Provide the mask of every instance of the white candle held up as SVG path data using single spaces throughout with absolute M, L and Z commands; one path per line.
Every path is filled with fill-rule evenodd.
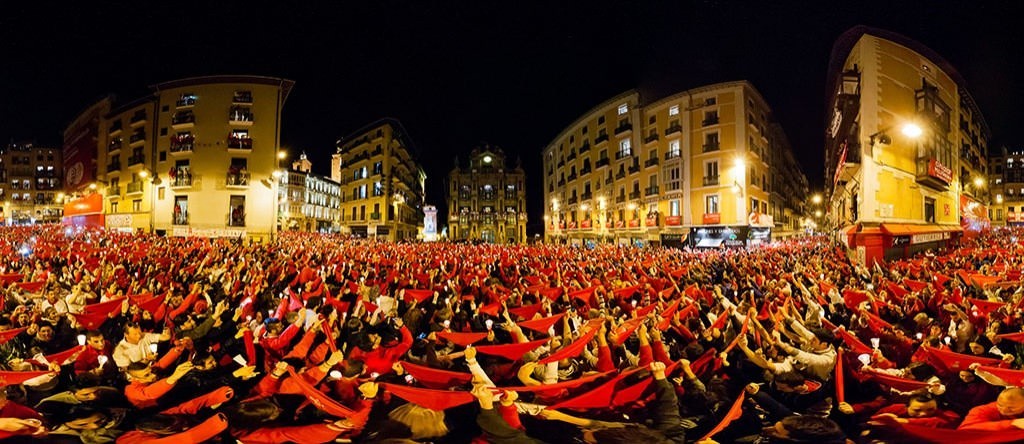
M 149 349 L 151 353 L 156 354 L 158 349 L 158 344 L 154 343 L 150 343 L 152 344 L 149 344 Z
M 486 325 L 487 330 L 492 330 L 493 324 L 493 320 L 489 319 L 488 318 L 485 322 L 485 327 Z
M 878 349 L 880 344 L 880 339 L 878 338 L 871 338 L 870 340 L 873 348 L 876 349 Z
M 865 353 L 858 356 L 858 360 L 864 365 L 869 365 L 871 360 L 871 359 L 870 355 Z
M 108 361 L 108 357 L 104 355 L 99 355 L 97 358 L 99 365 L 99 367 L 103 367 L 107 362 Z
M 82 334 L 78 334 L 80 335 L 77 335 L 77 340 L 79 345 L 85 345 L 86 341 L 86 335 Z

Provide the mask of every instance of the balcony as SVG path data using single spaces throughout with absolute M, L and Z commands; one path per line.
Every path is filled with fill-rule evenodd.
M 239 91 L 234 93 L 232 101 L 233 104 L 251 104 L 253 101 L 253 97 L 251 91 Z
M 568 161 L 572 161 L 576 159 L 577 157 L 577 156 L 576 152 L 571 152 L 567 158 L 565 159 Z
M 626 122 L 626 123 L 621 124 L 614 130 L 614 134 L 618 136 L 619 135 L 626 134 L 631 131 L 633 127 L 631 123 Z
M 645 188 L 644 192 L 645 196 L 649 196 L 658 195 L 659 193 L 659 186 L 652 186 Z
M 657 166 L 659 163 L 659 159 L 656 157 L 652 157 L 645 161 L 644 165 L 645 169 L 653 166 Z
M 617 160 L 621 160 L 627 158 L 631 156 L 631 152 L 627 151 L 618 151 L 620 152 L 616 152 L 615 159 Z
M 619 170 L 619 172 L 615 175 L 615 179 L 623 179 L 626 177 L 626 173 L 625 170 Z
M 595 140 L 595 145 L 599 146 L 599 145 L 608 141 L 610 137 L 606 134 L 599 134 Z
M 113 163 L 109 163 L 106 167 L 106 171 L 108 174 L 118 172 L 120 172 L 121 168 L 121 163 L 119 162 L 111 162 Z
M 628 174 L 632 174 L 636 173 L 640 171 L 640 167 L 638 162 L 633 164 L 628 168 Z
M 369 216 L 370 220 L 378 221 L 381 220 L 382 214 L 379 212 L 373 212 L 375 213 L 370 213 Z
M 682 129 L 681 125 L 672 125 L 665 130 L 665 136 L 669 136 L 676 133 L 681 133 Z
M 225 185 L 229 188 L 248 188 L 250 181 L 250 173 L 246 172 L 231 172 L 229 171 L 226 175 Z
M 580 147 L 579 152 L 581 154 L 588 152 L 590 150 L 591 146 L 589 142 L 584 142 L 582 146 Z
M 130 136 L 129 141 L 129 147 L 134 147 L 143 145 L 145 141 L 145 132 L 136 132 Z
M 719 177 L 720 176 L 717 175 L 713 176 L 707 176 L 703 177 L 703 186 L 715 186 L 719 185 Z
M 196 102 L 196 97 L 192 96 L 188 96 L 183 98 L 176 101 L 176 108 L 185 108 L 194 106 Z
M 126 195 L 138 194 L 142 194 L 144 187 L 144 182 L 140 181 L 135 181 L 127 184 L 126 187 Z
M 235 111 L 229 113 L 229 124 L 233 126 L 251 126 L 254 121 L 254 114 L 250 112 L 246 111 Z
M 571 205 L 578 203 L 578 199 L 577 196 L 570 196 L 568 199 L 568 204 Z
M 666 161 L 674 159 L 680 158 L 681 156 L 680 152 L 676 151 L 671 151 L 666 153 L 664 157 Z
M 118 122 L 115 122 L 110 126 L 108 131 L 110 136 L 115 136 L 121 132 L 122 130 L 122 122 L 120 121 L 116 121 Z
M 233 137 L 229 137 L 227 143 L 227 147 L 229 151 L 239 151 L 250 152 L 252 149 L 253 139 L 246 137 L 247 138 Z
M 174 175 L 169 180 L 170 184 L 168 185 L 173 189 L 177 189 L 190 188 L 199 183 L 198 178 L 192 174 L 190 170 L 186 168 L 180 168 L 174 171 Z
M 923 157 L 919 157 L 916 162 L 916 178 L 917 182 L 935 189 L 942 191 L 947 190 L 952 180 L 952 170 L 934 158 Z
M 243 208 L 239 207 L 238 209 L 233 210 L 229 212 L 228 217 L 227 226 L 234 227 L 245 227 L 246 225 L 245 221 L 246 215 Z
M 629 199 L 633 200 L 638 199 L 639 199 L 641 194 L 639 190 L 634 190 L 629 193 Z
M 608 167 L 610 164 L 610 159 L 606 157 L 598 160 L 597 160 L 596 164 L 596 168 Z
M 705 153 L 717 151 L 720 149 L 720 144 L 717 142 L 711 142 L 709 143 L 705 143 L 703 146 L 703 153 Z
M 707 126 L 715 125 L 719 123 L 719 118 L 717 116 L 713 117 L 707 118 L 702 121 L 702 126 L 706 127 Z
M 118 185 L 111 185 L 106 188 L 105 195 L 106 197 L 111 198 L 120 197 L 120 186 Z
M 618 203 L 624 203 L 626 200 L 626 196 L 624 195 L 620 195 L 615 198 L 615 202 Z
M 658 134 L 654 133 L 653 133 L 648 136 L 644 138 L 643 143 L 648 144 L 653 143 L 659 140 L 659 138 Z
M 142 165 L 145 161 L 145 156 L 140 154 L 138 155 L 134 155 L 129 157 L 127 163 L 129 167 L 132 167 L 138 165 Z
M 588 201 L 592 199 L 593 197 L 593 193 L 591 192 L 584 192 L 581 196 L 581 200 L 584 201 Z
M 582 176 L 591 173 L 592 169 L 588 166 L 581 169 L 580 174 Z
M 577 177 L 578 176 L 574 173 L 571 173 L 567 178 L 568 181 L 570 182 L 574 181 Z
M 178 213 L 172 213 L 172 225 L 188 225 L 190 220 L 188 212 L 182 212 Z M 175 209 L 181 208 L 176 205 L 175 204 Z
M 194 126 L 195 121 L 195 117 L 193 113 L 189 111 L 190 112 L 182 112 L 178 113 L 173 117 L 171 122 L 172 128 L 177 129 L 185 128 Z
M 123 142 L 121 138 L 117 138 L 113 140 L 108 144 L 108 155 L 113 155 L 120 152 L 123 147 Z
M 139 126 L 143 124 L 147 121 L 147 116 L 144 110 L 139 112 L 137 112 L 130 118 L 129 123 L 131 127 L 135 127 Z
M 609 176 L 605 179 L 604 183 L 607 185 L 612 183 L 613 182 L 613 178 L 610 176 Z
M 187 139 L 180 139 L 176 140 L 172 139 L 169 150 L 172 156 L 181 155 L 191 154 L 194 149 L 194 138 L 189 138 Z

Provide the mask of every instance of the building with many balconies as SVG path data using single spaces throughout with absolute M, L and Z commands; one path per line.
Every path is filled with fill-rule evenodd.
M 988 210 L 988 215 L 993 225 L 1002 226 L 1024 226 L 1024 149 L 1009 149 L 1003 146 L 998 153 L 989 158 L 989 176 L 988 181 L 992 198 L 991 204 Z
M 457 158 L 448 178 L 448 237 L 452 240 L 469 240 L 493 243 L 526 243 L 526 210 L 525 173 L 518 159 L 515 166 L 509 167 L 504 151 L 499 147 L 485 144 L 473 149 L 470 154 L 468 166 L 460 165 Z
M 97 183 L 89 187 L 103 194 L 103 211 L 106 228 L 180 235 L 269 238 L 276 229 L 277 179 L 281 110 L 294 82 L 285 79 L 255 76 L 209 76 L 170 81 L 151 86 L 153 94 L 113 107 L 98 120 Z
M 340 211 L 341 231 L 360 237 L 374 237 L 392 240 L 416 239 L 420 234 L 423 223 L 424 187 L 427 176 L 417 161 L 418 152 L 407 132 L 398 120 L 385 118 L 362 127 L 337 142 L 336 151 L 332 158 L 331 179 L 340 184 L 342 199 Z
M 332 233 L 339 231 L 341 192 L 340 184 L 330 179 L 312 173 L 312 164 L 308 159 L 307 155 L 303 152 L 287 171 L 282 172 L 279 183 L 278 230 Z
M 789 234 L 799 229 L 808 182 L 796 165 L 787 141 L 773 119 L 768 104 L 750 82 L 739 81 L 703 86 L 645 103 L 636 91 L 627 91 L 591 109 L 557 135 L 543 150 L 545 241 L 579 244 L 603 242 L 708 247 L 750 245 L 769 240 L 773 232 Z M 777 189 L 789 193 L 786 198 L 772 193 Z
M 828 73 L 829 105 L 825 138 L 827 216 L 826 227 L 839 231 L 839 236 L 859 263 L 869 265 L 881 259 L 887 260 L 954 243 L 962 235 L 964 226 L 973 233 L 987 226 L 988 172 L 987 150 L 990 133 L 981 113 L 954 67 L 932 50 L 904 36 L 888 31 L 860 26 L 843 33 L 834 45 Z
M 0 199 L 2 206 L 0 217 L 3 224 L 28 224 L 61 222 L 63 197 L 61 150 L 49 147 L 41 147 L 28 143 L 12 143 L 6 146 L 0 146 Z

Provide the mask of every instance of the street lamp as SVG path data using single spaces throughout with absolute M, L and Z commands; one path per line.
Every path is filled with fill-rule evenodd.
M 400 209 L 399 206 L 405 202 L 405 198 L 401 193 L 395 192 L 392 197 L 394 209 L 394 216 L 393 220 L 395 233 L 394 234 L 396 243 L 399 239 L 398 237 L 399 219 L 400 219 L 399 214 Z
M 822 197 L 820 193 L 819 193 L 812 195 L 812 203 L 816 204 L 816 205 L 821 203 L 822 201 Z

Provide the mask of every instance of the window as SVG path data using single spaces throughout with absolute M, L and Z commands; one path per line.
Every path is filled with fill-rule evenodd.
M 229 201 L 229 209 L 228 226 L 245 226 L 246 213 L 245 202 L 245 195 L 231 195 Z
M 705 164 L 705 178 L 712 178 L 717 179 L 719 175 L 718 160 L 714 161 L 710 161 Z
M 359 198 L 362 199 L 366 199 L 367 195 L 367 184 L 366 186 L 365 184 L 358 187 L 359 193 Z
M 604 116 L 600 116 L 598 119 L 598 124 L 600 125 L 605 123 L 605 118 Z
M 710 97 L 712 98 L 706 98 L 705 101 L 705 105 L 715 105 L 716 103 L 716 98 L 714 97 Z
M 750 206 L 750 211 L 753 212 L 758 212 L 760 207 L 759 201 L 755 198 L 751 198 L 750 201 L 751 205 Z
M 141 206 L 142 199 L 136 199 L 132 201 L 132 211 L 135 212 L 140 212 L 142 211 Z
M 719 196 L 716 194 L 712 195 L 707 195 L 705 199 L 705 214 L 714 214 L 719 212 Z
M 631 143 L 629 138 L 620 141 L 619 145 L 619 154 L 622 156 L 627 156 L 631 155 Z
M 668 115 L 671 116 L 675 116 L 679 114 L 679 105 L 674 105 L 669 108 Z
M 935 223 L 935 199 L 926 197 L 925 199 L 924 210 L 925 221 L 929 223 Z
M 110 204 L 111 212 L 113 213 L 117 213 L 118 211 L 118 202 L 111 202 Z
M 384 193 L 384 189 L 382 183 L 378 181 L 374 183 L 373 196 L 382 196 Z
M 704 119 L 702 123 L 703 126 L 707 126 L 717 124 L 719 120 L 718 113 L 717 109 L 712 111 L 706 111 L 704 114 Z
M 623 115 L 627 113 L 628 113 L 629 107 L 628 109 L 628 104 L 620 104 L 618 107 L 618 115 Z
M 671 200 L 669 203 L 669 216 L 681 216 L 680 212 L 681 208 L 679 200 Z
M 666 154 L 666 158 L 669 159 L 673 158 L 680 157 L 680 140 L 671 140 L 669 144 L 668 150 Z

